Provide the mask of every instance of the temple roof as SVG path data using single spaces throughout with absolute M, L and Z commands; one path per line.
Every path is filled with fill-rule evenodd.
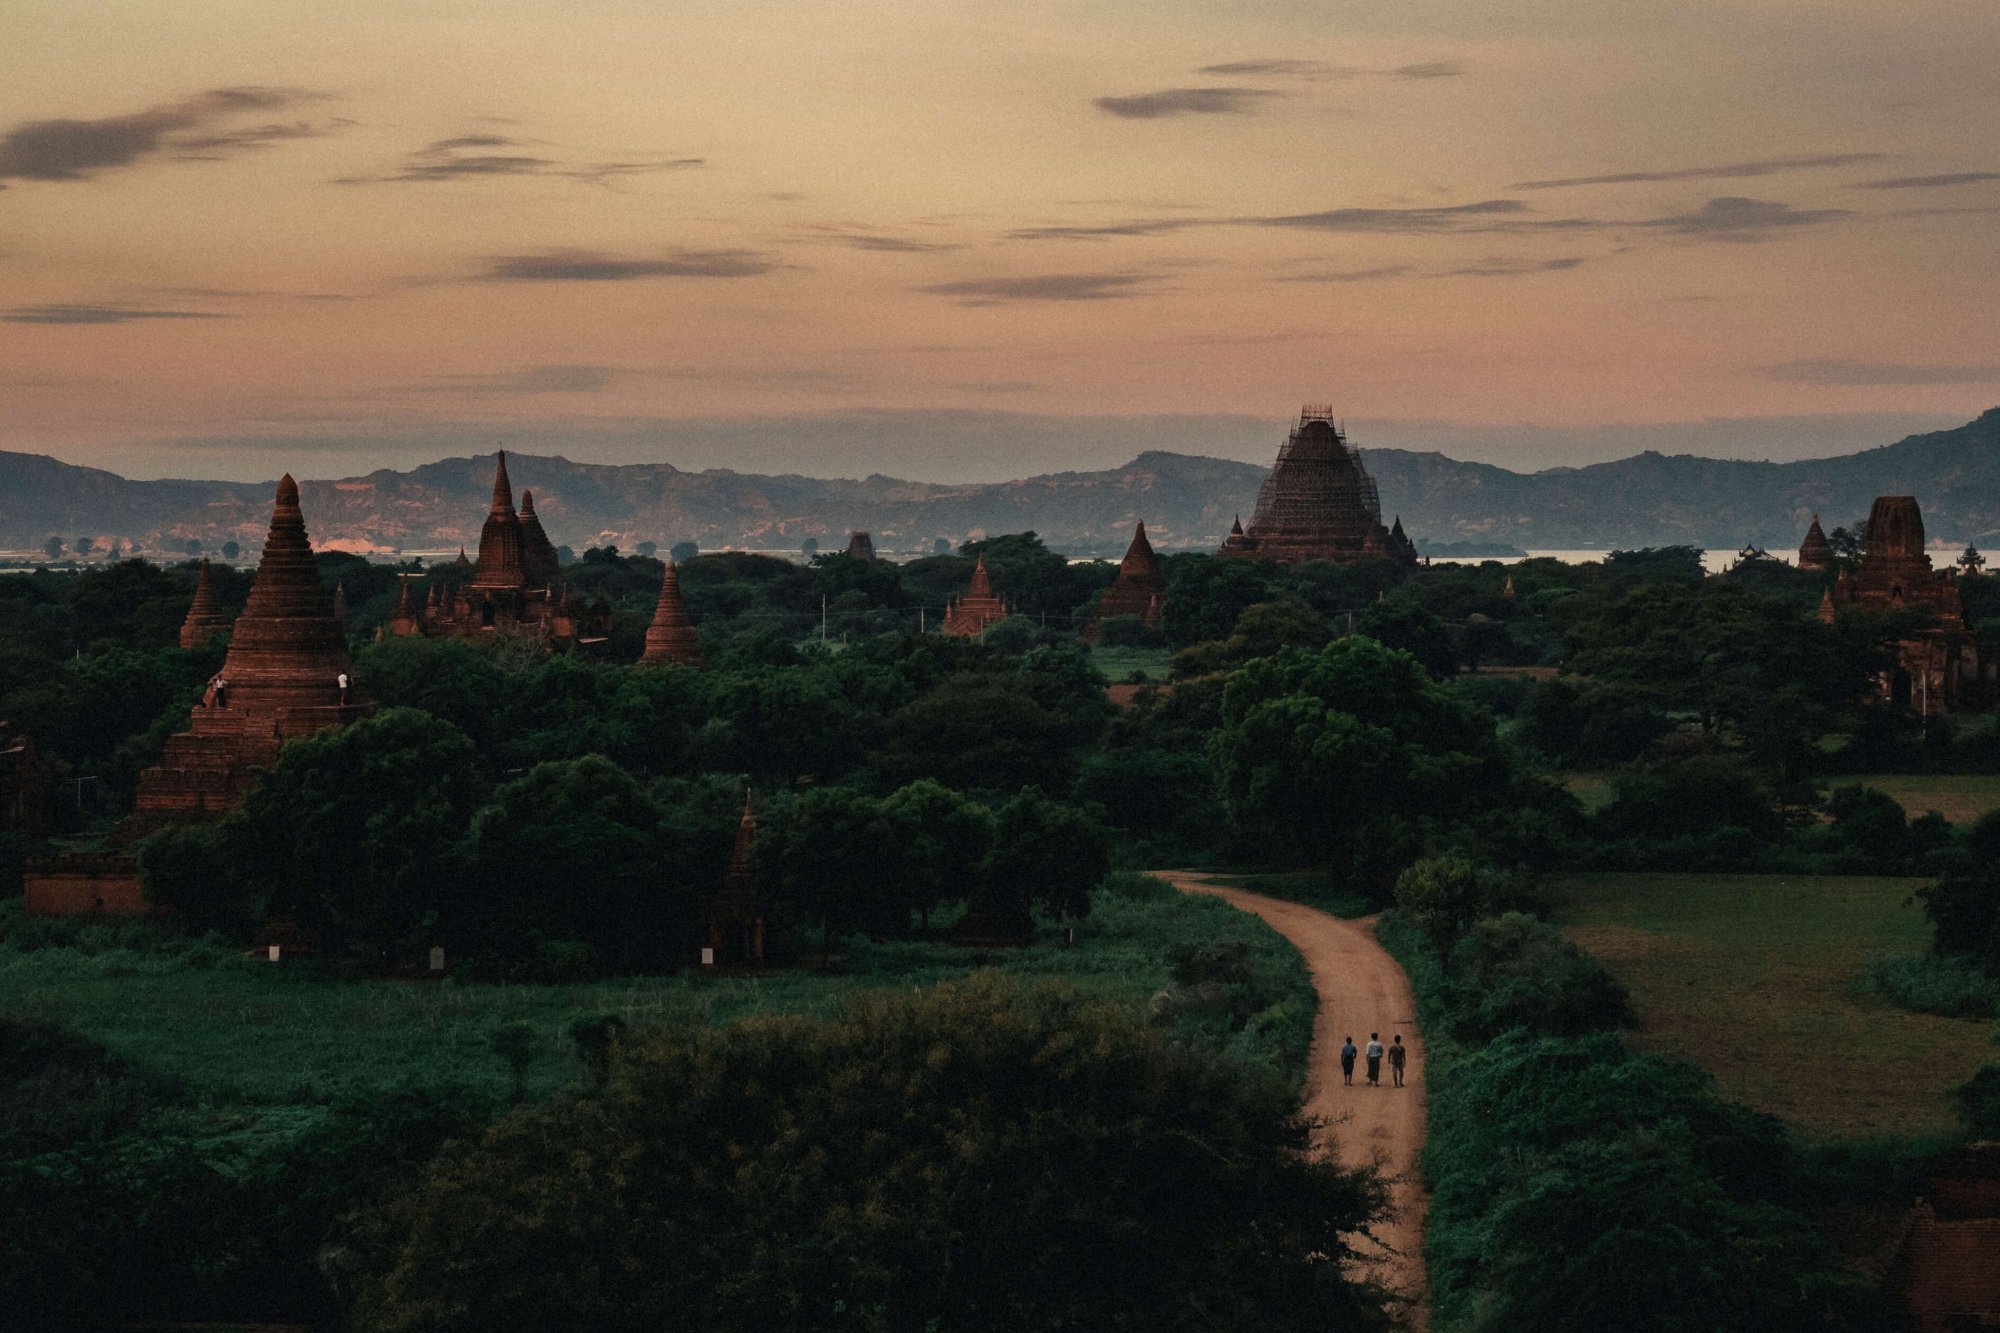
M 300 509 L 298 487 L 288 474 L 278 484 L 271 524 L 248 602 L 236 622 L 222 674 L 228 682 L 228 707 L 253 712 L 287 708 L 334 707 L 340 702 L 336 677 L 352 671 L 345 637 L 318 572 Z
M 522 554 L 525 579 L 529 586 L 545 589 L 553 585 L 560 573 L 560 561 L 536 514 L 532 490 L 523 490 L 518 517 L 522 538 Z
M 200 561 L 196 591 L 180 632 L 179 641 L 181 648 L 192 648 L 204 642 L 211 636 L 228 628 L 229 618 L 223 608 L 216 590 L 209 560 L 205 557 Z
M 506 468 L 504 451 L 499 451 L 490 510 L 482 528 L 476 569 L 471 584 L 475 588 L 494 590 L 523 589 L 529 585 L 524 556 L 524 539 L 520 520 L 513 506 L 511 485 Z

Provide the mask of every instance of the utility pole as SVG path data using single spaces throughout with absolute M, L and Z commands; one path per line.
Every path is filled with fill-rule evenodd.
M 821 637 L 823 643 L 827 640 L 827 599 L 825 593 L 822 596 L 822 616 Z

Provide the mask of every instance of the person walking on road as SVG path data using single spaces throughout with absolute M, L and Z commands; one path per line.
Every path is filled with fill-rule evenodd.
M 1358 1052 L 1351 1036 L 1344 1038 L 1344 1044 L 1340 1050 L 1340 1062 L 1344 1084 L 1351 1085 L 1354 1066 Z
M 1404 1086 L 1404 1078 L 1408 1049 L 1402 1044 L 1400 1034 L 1395 1034 L 1387 1053 L 1393 1085 L 1400 1088 Z
M 1384 1049 L 1380 1042 L 1378 1033 L 1371 1033 L 1370 1040 L 1365 1049 L 1367 1082 L 1369 1086 L 1379 1086 L 1379 1078 Z

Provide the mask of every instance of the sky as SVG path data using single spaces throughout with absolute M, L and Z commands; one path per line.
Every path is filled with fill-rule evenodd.
M 1018 0 L 1005 6 L 918 0 L 347 0 L 336 6 L 241 0 L 10 0 L 0 58 L 0 446 L 141 476 L 342 475 L 505 447 L 583 459 L 952 481 L 1115 465 L 1150 447 L 1268 462 L 1301 403 L 1333 403 L 1361 446 L 1425 448 L 1522 469 L 1597 461 L 1644 449 L 1786 459 L 1844 452 L 1963 421 L 2000 400 L 2000 31 L 1990 0 L 1400 0 Z

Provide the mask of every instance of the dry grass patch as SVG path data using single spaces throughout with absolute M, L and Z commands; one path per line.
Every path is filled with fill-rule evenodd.
M 1572 939 L 1601 958 L 1629 989 L 1643 1021 L 1638 1043 L 1694 1061 L 1711 1071 L 1724 1095 L 1767 1111 L 1818 1135 L 1865 1137 L 1943 1130 L 1953 1123 L 1946 1092 L 1996 1056 L 1992 1025 L 1902 1012 L 1853 993 L 1853 984 L 1873 958 L 1918 953 L 1928 945 L 1929 927 L 1910 895 L 1923 880 L 1855 877 L 1602 874 L 1566 878 L 1556 885 L 1564 904 L 1558 919 Z
M 1829 779 L 1832 786 L 1860 785 L 1880 790 L 1898 802 L 1912 818 L 1934 811 L 1956 826 L 1969 825 L 1985 814 L 2000 808 L 2000 774 L 1870 774 Z

